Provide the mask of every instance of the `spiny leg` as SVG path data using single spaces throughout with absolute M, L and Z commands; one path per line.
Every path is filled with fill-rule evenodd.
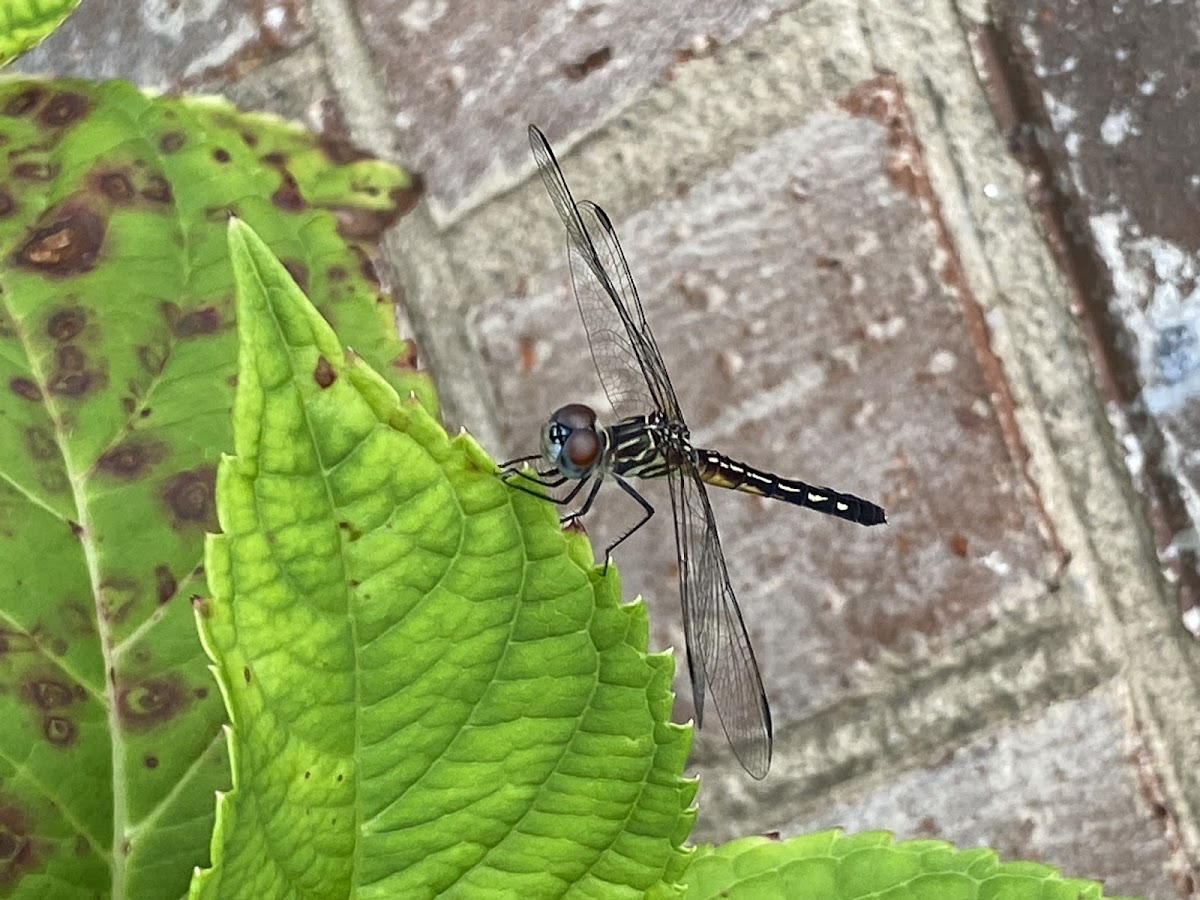
M 536 492 L 519 484 L 514 484 L 511 479 L 520 478 L 538 485 L 544 488 L 554 489 L 565 483 L 568 479 L 560 474 L 556 468 L 534 469 L 534 474 L 529 474 L 525 468 L 516 468 L 520 464 L 542 459 L 538 454 L 514 459 L 501 464 L 498 476 L 507 485 L 540 498 L 558 502 L 554 497 Z
M 577 481 L 574 487 L 561 499 L 548 494 L 536 491 L 521 484 L 506 480 L 505 484 L 510 487 L 521 491 L 535 497 L 561 506 L 570 504 L 589 480 L 590 475 Z M 557 487 L 568 480 L 565 476 L 553 481 L 543 481 L 527 476 L 527 479 L 544 487 Z M 580 514 L 574 514 L 561 519 L 565 523 Z M 598 481 L 592 491 L 592 497 L 599 485 Z
M 568 478 L 560 474 L 555 469 L 537 470 L 532 475 L 523 470 L 501 472 L 500 478 L 507 484 L 511 484 L 510 478 L 520 478 L 544 487 L 557 488 L 566 482 Z
M 606 575 L 612 552 L 620 544 L 641 528 L 652 518 L 655 513 L 653 506 L 631 485 L 618 475 L 613 477 L 622 490 L 638 502 L 645 513 L 644 517 L 637 522 L 620 537 L 606 548 L 606 558 L 603 573 Z
M 597 477 L 582 507 L 577 511 L 566 516 L 561 519 L 561 524 L 565 525 L 579 519 L 589 511 L 603 481 L 602 478 Z M 568 503 L 574 497 L 588 480 L 590 476 L 580 480 L 576 486 L 568 495 L 565 499 Z
M 538 454 L 533 454 L 509 460 L 503 463 L 499 464 L 499 467 L 506 472 L 515 472 L 518 465 L 524 463 L 540 460 L 541 456 Z

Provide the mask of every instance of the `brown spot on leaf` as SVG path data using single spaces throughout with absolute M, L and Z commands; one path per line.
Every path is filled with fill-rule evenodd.
M 130 438 L 101 455 L 97 462 L 97 470 L 124 480 L 133 480 L 145 474 L 148 469 L 165 459 L 169 453 L 169 446 L 164 442 L 141 438 Z
M 7 190 L 0 190 L 0 218 L 11 216 L 16 209 L 16 202 L 12 195 Z
M 320 355 L 314 372 L 314 378 L 319 387 L 323 389 L 327 389 L 336 381 L 337 375 L 333 367 L 329 361 L 324 355 Z
M 49 710 L 61 708 L 71 705 L 76 700 L 76 695 L 70 686 L 54 679 L 47 678 L 32 681 L 26 684 L 23 691 L 24 697 L 36 707 L 43 710 Z
M 280 209 L 290 212 L 297 212 L 305 209 L 307 205 L 296 181 L 292 175 L 285 170 L 281 170 L 282 184 L 272 195 L 271 200 Z
M 370 154 L 356 146 L 342 135 L 329 132 L 325 132 L 318 137 L 318 147 L 327 157 L 330 161 L 338 165 L 346 165 L 356 162 L 373 158 Z
M 159 604 L 164 604 L 174 597 L 178 588 L 177 580 L 166 565 L 161 564 L 155 567 L 156 587 L 156 593 Z
M 190 701 L 189 694 L 182 679 L 174 674 L 164 677 L 147 679 L 119 690 L 117 700 L 118 713 L 122 722 L 133 730 L 146 729 L 167 721 L 182 711 Z
M 236 204 L 232 204 L 227 206 L 215 206 L 205 207 L 202 214 L 205 220 L 214 223 L 227 223 L 231 217 L 240 217 L 240 207 Z
M 392 359 L 391 364 L 393 368 L 403 371 L 415 371 L 418 366 L 418 353 L 415 341 L 411 340 L 407 340 L 404 344 L 404 351 Z
M 148 754 L 144 758 L 144 763 L 147 768 L 152 770 L 158 768 L 159 762 L 157 756 Z
M 15 805 L 0 804 L 0 888 L 4 888 L 7 896 L 8 889 L 22 878 L 24 873 L 35 868 L 39 863 L 34 842 L 31 836 L 33 829 L 23 809 Z
M 356 244 L 351 244 L 350 248 L 358 258 L 360 274 L 371 284 L 377 286 L 380 284 L 377 272 L 371 259 L 361 247 Z
M 150 202 L 162 204 L 170 204 L 173 200 L 173 194 L 170 186 L 166 179 L 160 175 L 151 175 L 146 180 L 146 185 L 141 192 L 143 197 Z
M 31 402 L 40 402 L 42 399 L 42 394 L 36 383 L 30 379 L 18 376 L 11 379 L 9 383 L 10 389 L 18 396 Z
M 212 153 L 212 157 L 218 164 L 226 164 L 230 162 L 232 157 L 228 150 L 221 148 L 215 148 Z
M 21 180 L 39 182 L 48 182 L 54 180 L 62 172 L 59 164 L 42 161 L 25 161 L 13 165 L 10 170 L 13 177 Z
M 3 108 L 5 116 L 17 117 L 25 115 L 35 108 L 41 103 L 44 96 L 43 90 L 38 87 L 31 87 L 11 97 Z
M 70 341 L 81 333 L 86 325 L 87 319 L 87 314 L 85 310 L 79 307 L 71 307 L 54 312 L 48 319 L 45 327 L 49 337 L 59 343 Z
M 39 114 L 38 118 L 42 125 L 56 128 L 71 125 L 85 118 L 90 108 L 90 102 L 81 94 L 70 91 L 63 91 L 54 95 Z
M 299 260 L 291 259 L 286 259 L 281 261 L 288 273 L 300 288 L 307 293 L 308 289 L 309 270 L 306 264 Z
M 396 207 L 396 217 L 402 217 L 412 210 L 423 195 L 425 186 L 423 178 L 418 174 L 412 174 L 409 187 L 397 187 L 392 189 L 389 195 Z
M 274 151 L 266 154 L 259 158 L 264 165 L 282 169 L 286 165 L 287 159 L 286 155 L 281 152 Z
M 352 206 L 331 206 L 329 210 L 335 217 L 338 233 L 344 240 L 355 241 L 377 242 L 382 232 L 392 225 L 401 216 L 398 210 L 373 210 Z
M 106 221 L 91 210 L 77 204 L 65 206 L 49 226 L 37 229 L 12 256 L 14 265 L 37 270 L 47 275 L 68 276 L 90 271 L 96 264 L 106 231 Z
M 56 355 L 56 367 L 52 372 L 46 388 L 52 394 L 60 396 L 79 397 L 93 389 L 102 387 L 106 380 L 101 373 L 87 369 L 85 353 L 77 345 L 66 345 L 58 348 Z
M 132 181 L 126 174 L 119 172 L 110 172 L 100 175 L 97 179 L 98 189 L 107 199 L 116 204 L 126 205 L 132 202 L 135 197 L 135 189 Z
M 0 654 L 32 653 L 39 652 L 39 648 L 34 638 L 29 634 L 8 629 L 0 629 Z
M 168 347 L 158 347 L 147 345 L 139 345 L 136 352 L 139 363 L 146 372 L 154 376 L 162 372 L 167 360 Z
M 174 333 L 179 337 L 189 337 L 197 335 L 215 333 L 221 326 L 221 317 L 220 310 L 215 306 L 210 306 L 186 314 L 180 317 L 174 325 Z
M 112 576 L 101 584 L 99 611 L 104 620 L 115 625 L 120 625 L 125 621 L 134 607 L 139 593 L 139 584 L 131 578 Z
M 243 675 L 244 679 L 247 684 L 251 683 L 252 679 L 251 669 L 247 666 L 243 670 Z
M 578 82 L 593 72 L 605 66 L 612 58 L 612 49 L 606 46 L 593 52 L 577 62 L 565 64 L 561 67 L 562 74 L 569 80 Z
M 43 719 L 43 734 L 47 741 L 54 746 L 61 748 L 71 746 L 76 742 L 78 735 L 78 728 L 72 720 L 59 716 L 51 716 Z
M 58 446 L 51 432 L 41 426 L 30 426 L 24 432 L 26 448 L 32 458 L 40 460 L 49 460 L 57 458 L 59 454 Z
M 335 283 L 343 281 L 348 277 L 348 273 L 346 269 L 339 265 L 334 265 L 329 268 L 326 274 L 329 281 Z
M 174 154 L 183 148 L 186 143 L 187 138 L 184 132 L 176 130 L 166 132 L 162 135 L 159 141 L 159 148 L 162 153 L 167 154 Z
M 200 687 L 195 690 L 195 695 L 197 698 L 202 700 L 207 698 L 208 694 L 208 688 Z
M 199 527 L 209 531 L 216 531 L 218 527 L 215 515 L 215 502 L 214 497 L 216 473 L 215 467 L 208 465 L 174 475 L 163 485 L 162 498 L 175 528 Z

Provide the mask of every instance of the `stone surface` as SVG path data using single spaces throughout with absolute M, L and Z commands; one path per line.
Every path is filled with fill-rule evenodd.
M 15 67 L 21 71 L 98 79 L 121 78 L 149 88 L 184 90 L 215 81 L 228 85 L 257 67 L 292 50 L 313 36 L 306 4 L 292 0 L 261 5 L 234 2 L 186 0 L 180 3 L 83 3 L 46 42 L 23 57 Z
M 985 846 L 997 850 L 1003 858 L 1041 861 L 1069 874 L 1085 873 L 1104 882 L 1107 895 L 1126 894 L 1159 898 L 1178 896 L 1179 886 L 1161 864 L 1174 854 L 1144 797 L 1120 704 L 1106 691 L 1084 699 L 1055 705 L 1035 721 L 1019 722 L 964 745 L 928 768 L 911 771 L 853 797 L 839 800 L 815 815 L 792 820 L 780 827 L 784 836 L 837 826 L 852 832 L 875 828 L 891 829 L 901 838 L 950 838 L 960 847 Z
M 1129 467 L 1153 506 L 1153 519 L 1164 567 L 1178 586 L 1184 625 L 1200 636 L 1200 573 L 1194 529 L 1200 516 L 1200 253 L 1200 172 L 1194 151 L 1200 140 L 1200 8 L 1193 2 L 1121 3 L 1082 7 L 1007 0 L 999 5 L 1001 33 L 1019 68 L 1013 83 L 1027 119 L 1045 121 L 1046 206 L 1066 269 L 1075 279 L 1080 301 L 1095 336 L 1097 360 L 1117 428 L 1126 442 Z
M 535 121 L 556 143 L 613 115 L 624 101 L 646 87 L 669 77 L 673 68 L 729 42 L 788 4 L 769 2 L 731 4 L 715 0 L 684 4 L 647 4 L 631 0 L 593 4 L 542 2 L 490 6 L 414 0 L 399 6 L 387 0 L 353 0 L 366 42 L 386 74 L 398 128 L 414 167 L 428 175 L 431 204 L 451 211 L 492 176 L 507 181 L 509 169 L 525 169 L 526 159 L 509 136 Z

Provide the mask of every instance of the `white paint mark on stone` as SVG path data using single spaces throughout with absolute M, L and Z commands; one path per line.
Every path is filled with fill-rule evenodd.
M 946 375 L 955 369 L 958 361 L 956 354 L 948 350 L 943 349 L 935 352 L 932 356 L 927 366 L 927 371 L 932 375 L 937 376 Z
M 1127 109 L 1108 113 L 1100 127 L 1100 136 L 1105 143 L 1111 146 L 1116 146 L 1120 144 L 1128 137 L 1137 133 L 1136 129 L 1132 126 L 1130 110 Z
M 416 34 L 425 34 L 429 32 L 437 21 L 444 16 L 448 8 L 448 0 L 416 0 L 398 14 L 397 19 L 405 27 Z
M 1003 557 L 999 552 L 995 550 L 985 556 L 980 560 L 985 566 L 998 575 L 1003 577 L 1009 574 L 1011 570 L 1011 566 Z

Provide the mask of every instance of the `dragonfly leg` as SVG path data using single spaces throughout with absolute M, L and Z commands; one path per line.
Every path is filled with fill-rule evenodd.
M 519 464 L 542 459 L 539 455 L 533 455 L 510 460 L 500 465 L 499 477 L 509 485 L 509 478 L 518 477 L 548 488 L 557 488 L 566 482 L 567 478 L 559 473 L 556 468 L 535 469 L 533 474 L 528 474 L 524 468 L 518 468 Z M 510 485 L 522 489 L 518 485 Z
M 530 462 L 541 459 L 540 454 L 535 454 L 512 459 L 498 465 L 499 467 L 507 473 L 516 472 L 518 464 Z
M 616 483 L 643 508 L 645 515 L 621 536 L 606 548 L 606 557 L 604 571 L 606 572 L 613 550 L 647 523 L 653 516 L 655 512 L 654 508 L 634 487 L 621 477 L 615 476 Z
M 538 484 L 544 487 L 559 487 L 567 481 L 567 477 L 560 474 L 556 469 L 536 470 L 532 475 L 522 470 L 510 470 L 502 472 L 500 476 L 507 483 L 508 479 L 516 477 Z
M 505 484 L 510 487 L 521 491 L 542 500 L 548 501 L 558 505 L 568 505 L 572 502 L 589 478 L 585 478 L 578 481 L 574 487 L 563 498 L 558 498 L 546 493 L 540 492 L 516 482 L 506 480 Z M 527 476 L 526 479 L 542 486 L 552 488 L 560 486 L 567 480 L 565 476 L 555 480 L 541 480 Z M 576 516 L 568 516 L 563 521 L 568 521 Z M 593 487 L 593 496 L 596 491 Z
M 585 515 L 590 509 L 602 483 L 602 478 L 597 478 L 583 504 L 581 508 L 577 511 L 569 514 L 561 519 L 561 524 L 565 525 L 578 519 Z M 578 493 L 583 486 L 588 481 L 588 477 L 580 480 L 574 489 L 564 498 L 564 502 L 570 502 Z

